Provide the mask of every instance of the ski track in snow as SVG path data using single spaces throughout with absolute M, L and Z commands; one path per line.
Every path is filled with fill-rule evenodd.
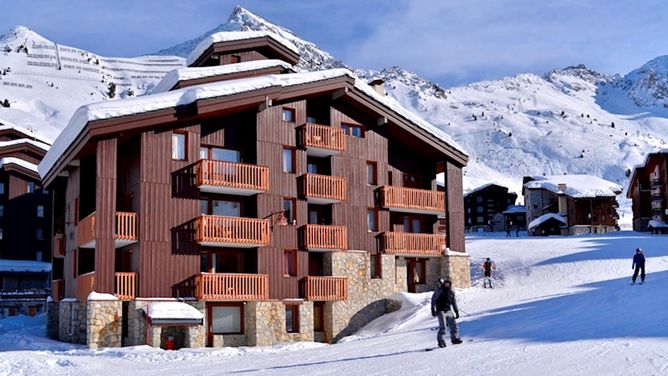
M 401 310 L 382 316 L 338 344 L 294 343 L 269 347 L 163 350 L 141 346 L 129 348 L 93 350 L 44 338 L 44 315 L 34 318 L 19 317 L 0 320 L 0 375 L 113 375 L 131 372 L 135 375 L 176 375 L 186 373 L 194 375 L 283 375 L 306 374 L 312 375 L 351 374 L 380 375 L 394 374 L 411 375 L 668 375 L 668 302 L 665 298 L 668 287 L 668 237 L 623 232 L 604 236 L 529 238 L 505 238 L 505 234 L 467 237 L 467 250 L 471 255 L 473 281 L 470 289 L 457 291 L 461 317 L 459 322 L 464 344 L 428 352 L 423 349 L 435 346 L 436 321 L 430 314 L 430 293 L 396 295 L 405 302 Z M 647 285 L 629 286 L 633 249 L 640 246 L 645 250 L 648 270 Z M 496 263 L 495 289 L 482 289 L 480 265 L 487 256 Z

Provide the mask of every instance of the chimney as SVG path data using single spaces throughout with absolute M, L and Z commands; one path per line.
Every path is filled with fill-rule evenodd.
M 376 78 L 371 81 L 368 82 L 368 86 L 369 85 L 379 94 L 385 96 L 386 94 L 384 87 L 384 80 L 380 78 Z
M 567 189 L 567 185 L 564 183 L 559 183 L 558 186 L 559 191 L 563 192 Z

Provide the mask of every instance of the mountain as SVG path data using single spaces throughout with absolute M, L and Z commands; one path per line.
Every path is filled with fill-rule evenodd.
M 21 118 L 31 118 L 32 127 L 40 128 L 44 135 L 53 138 L 63 129 L 76 109 L 83 104 L 144 94 L 158 83 L 167 72 L 175 68 L 184 66 L 185 62 L 181 57 L 147 56 L 132 58 L 105 57 L 82 49 L 58 44 L 45 38 L 26 27 L 18 26 L 0 37 L 0 100 L 8 99 L 11 111 L 0 107 L 0 123 L 3 119 L 14 123 L 21 122 Z
M 384 80 L 387 93 L 405 106 L 448 133 L 468 151 L 471 160 L 465 170 L 465 190 L 490 182 L 502 184 L 521 194 L 522 176 L 530 175 L 576 173 L 591 174 L 625 185 L 633 166 L 641 162 L 647 152 L 664 147 L 668 138 L 668 56 L 659 57 L 623 76 L 599 73 L 581 64 L 551 71 L 545 74 L 523 74 L 451 88 L 445 88 L 401 67 L 391 67 L 378 71 L 351 68 L 314 44 L 302 39 L 290 31 L 237 6 L 226 22 L 198 37 L 157 52 L 153 55 L 136 58 L 106 58 L 87 51 L 58 45 L 23 27 L 18 27 L 0 38 L 0 47 L 5 50 L 0 66 L 6 74 L 1 76 L 0 99 L 9 98 L 13 107 L 27 112 L 61 130 L 77 106 L 94 101 L 108 100 L 109 82 L 117 83 L 116 98 L 127 96 L 130 88 L 135 96 L 148 92 L 168 70 L 182 66 L 184 57 L 206 36 L 219 31 L 252 30 L 269 30 L 291 41 L 302 51 L 298 70 L 318 70 L 343 67 L 353 69 L 358 76 L 368 79 L 379 78 Z M 621 214 L 629 214 L 630 204 L 622 198 Z

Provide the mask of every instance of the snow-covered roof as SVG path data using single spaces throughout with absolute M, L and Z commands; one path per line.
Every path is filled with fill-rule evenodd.
M 7 130 L 13 130 L 23 134 L 30 138 L 40 141 L 43 143 L 50 145 L 53 143 L 53 140 L 43 136 L 29 129 L 22 127 L 4 119 L 0 119 L 0 131 Z
M 0 148 L 21 144 L 25 143 L 33 145 L 45 151 L 49 151 L 50 145 L 42 142 L 31 139 L 26 138 L 22 138 L 20 139 L 5 141 L 0 141 Z
M 233 31 L 229 32 L 219 32 L 210 35 L 199 43 L 190 53 L 186 59 L 187 65 L 190 65 L 196 61 L 212 44 L 222 42 L 244 40 L 265 37 L 269 37 L 293 52 L 299 55 L 299 49 L 290 41 L 274 33 L 267 31 Z
M 0 259 L 0 272 L 51 272 L 51 263 L 38 261 L 24 260 L 12 260 Z
M 524 185 L 527 189 L 546 189 L 558 194 L 563 194 L 575 198 L 615 197 L 622 192 L 622 186 L 612 182 L 590 175 L 556 175 L 552 176 L 537 176 L 533 177 L 534 180 L 529 182 Z M 559 188 L 559 184 L 566 184 L 566 189 L 562 191 Z
M 91 291 L 87 297 L 87 301 L 117 301 L 118 299 L 117 297 L 112 294 L 106 293 L 100 293 L 93 291 Z
M 465 197 L 474 193 L 478 192 L 495 185 L 503 188 L 507 188 L 499 184 L 493 183 L 488 183 L 473 189 L 465 194 L 464 197 Z M 508 191 L 510 192 L 507 193 L 517 195 L 516 193 Z
M 379 94 L 373 89 L 347 69 L 332 69 L 323 71 L 270 75 L 217 82 L 193 86 L 167 92 L 133 98 L 111 101 L 99 102 L 82 106 L 74 113 L 67 126 L 58 137 L 39 165 L 40 176 L 44 178 L 55 165 L 69 147 L 83 130 L 88 122 L 150 112 L 190 104 L 202 99 L 221 97 L 274 87 L 288 87 L 346 76 L 353 79 L 354 87 L 386 106 L 397 114 L 441 140 L 466 155 L 462 148 L 447 134 L 404 108 L 391 98 Z
M 279 59 L 270 59 L 266 60 L 261 60 L 245 62 L 208 67 L 190 67 L 172 70 L 165 75 L 165 76 L 154 89 L 152 93 L 159 93 L 168 91 L 174 87 L 178 82 L 182 81 L 191 80 L 209 77 L 221 76 L 234 73 L 244 72 L 275 67 L 282 67 L 285 69 L 291 69 L 293 66 Z
M 563 223 L 564 224 L 566 224 L 566 221 L 564 217 L 558 214 L 554 213 L 546 213 L 536 218 L 529 223 L 528 228 L 528 229 L 532 229 L 551 219 L 555 219 Z
M 34 164 L 19 158 L 13 157 L 3 157 L 5 158 L 0 158 L 0 167 L 3 167 L 4 165 L 13 164 L 17 165 L 35 172 L 36 173 L 38 173 L 38 166 Z
M 504 212 L 503 210 L 503 214 L 526 213 L 526 207 L 523 205 L 510 205 L 512 206 L 508 206 Z
M 152 302 L 142 308 L 152 323 L 169 323 L 178 322 L 201 323 L 203 319 L 203 315 L 199 310 L 192 306 L 183 302 L 172 301 Z
M 668 223 L 667 225 L 664 221 L 654 220 L 650 220 L 648 224 L 649 227 L 656 228 L 668 228 Z

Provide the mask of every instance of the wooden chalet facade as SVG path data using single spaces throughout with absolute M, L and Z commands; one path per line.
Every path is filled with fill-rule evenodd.
M 515 225 L 506 221 L 503 212 L 510 206 L 514 206 L 517 198 L 517 194 L 513 192 L 508 192 L 508 188 L 495 184 L 486 184 L 471 191 L 464 196 L 465 217 L 466 221 L 465 226 L 466 230 L 475 232 L 480 231 L 503 231 Z
M 648 154 L 643 165 L 638 166 L 634 169 L 627 192 L 627 197 L 632 200 L 633 222 L 633 230 L 643 232 L 648 231 L 656 233 L 666 233 L 668 230 L 668 204 L 666 204 L 668 197 L 668 151 L 662 151 Z
M 215 346 L 263 344 L 291 340 L 334 340 L 353 325 L 346 321 L 369 303 L 388 296 L 360 297 L 361 285 L 386 284 L 386 290 L 422 291 L 427 288 L 427 276 L 434 279 L 450 266 L 444 251 L 464 253 L 462 169 L 468 158 L 457 146 L 447 142 L 394 106 L 346 71 L 296 73 L 284 67 L 274 71 L 245 70 L 246 76 L 218 71 L 207 76 L 213 65 L 247 64 L 268 59 L 280 59 L 289 64 L 297 64 L 299 54 L 272 34 L 213 40 L 186 70 L 205 70 L 195 81 L 164 85 L 166 91 L 126 101 L 128 108 L 200 88 L 213 95 L 181 105 L 84 121 L 82 129 L 66 130 L 56 142 L 58 154 L 39 167 L 46 185 L 55 192 L 54 218 L 66 217 L 55 226 L 55 234 L 65 241 L 53 265 L 63 265 L 57 281 L 65 297 L 84 302 L 92 291 L 117 295 L 124 306 L 122 344 L 149 343 L 160 346 L 149 338 L 132 341 L 133 311 L 145 299 L 182 299 L 198 307 L 204 314 L 206 345 Z M 282 331 L 265 341 L 259 324 L 265 304 L 281 304 L 285 309 Z M 436 173 L 445 173 L 447 191 L 437 192 Z M 361 262 L 363 280 L 350 271 L 352 258 Z M 438 215 L 446 217 L 445 233 L 438 232 Z M 230 325 L 218 327 L 221 318 Z M 144 308 L 149 323 L 151 314 Z
M 529 235 L 569 235 L 606 233 L 618 230 L 618 217 L 616 196 L 621 193 L 622 187 L 614 183 L 593 176 L 577 175 L 546 176 L 524 177 L 523 194 L 526 202 L 527 230 Z

